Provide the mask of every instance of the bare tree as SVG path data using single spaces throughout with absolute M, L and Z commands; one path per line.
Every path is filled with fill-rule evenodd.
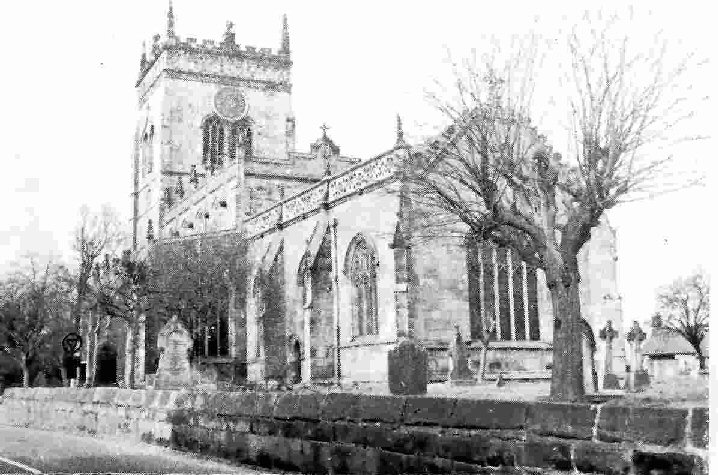
M 181 320 L 191 331 L 195 340 L 202 339 L 204 348 L 200 353 L 209 356 L 209 330 L 213 329 L 217 341 L 216 352 L 219 357 L 220 344 L 221 320 L 230 305 L 240 306 L 244 299 L 245 282 L 248 265 L 246 258 L 247 246 L 243 236 L 233 233 L 218 235 L 210 235 L 155 243 L 148 257 L 152 306 L 154 313 L 163 315 L 178 314 Z
M 83 306 L 87 303 L 91 275 L 94 267 L 100 257 L 105 253 L 113 253 L 117 251 L 124 237 L 119 219 L 115 210 L 108 205 L 103 205 L 99 212 L 93 212 L 84 204 L 80 209 L 80 217 L 73 236 L 73 249 L 76 253 L 78 264 L 76 280 L 76 298 L 73 310 L 76 328 L 80 326 L 81 316 L 84 312 Z
M 708 277 L 700 270 L 687 277 L 677 279 L 668 286 L 658 292 L 657 298 L 665 326 L 675 331 L 685 338 L 695 351 L 701 369 L 705 369 L 705 357 L 702 351 L 701 345 L 709 329 L 710 303 L 710 286 Z
M 28 387 L 30 383 L 30 367 L 49 346 L 59 347 L 60 341 L 56 337 L 54 342 L 49 340 L 54 336 L 58 336 L 69 322 L 70 300 L 70 292 L 67 269 L 50 261 L 44 266 L 40 266 L 36 259 L 30 258 L 27 268 L 18 270 L 0 283 L 0 350 L 16 360 L 22 368 L 23 376 L 23 386 Z
M 129 364 L 129 379 L 126 383 L 127 387 L 134 388 L 135 383 L 137 346 L 138 342 L 138 331 L 148 307 L 150 292 L 148 282 L 148 270 L 145 262 L 132 256 L 131 251 L 124 251 L 122 257 L 110 260 L 108 255 L 102 270 L 99 265 L 95 267 L 92 290 L 94 300 L 93 309 L 97 312 L 98 318 L 95 328 L 99 329 L 104 317 L 118 318 L 125 322 L 128 334 L 128 345 L 125 365 Z M 92 358 L 93 364 L 96 363 L 96 341 Z M 90 373 L 95 374 L 94 367 Z
M 664 69 L 665 47 L 631 56 L 626 39 L 613 45 L 600 32 L 587 42 L 573 32 L 567 42 L 572 63 L 571 76 L 575 94 L 566 91 L 573 125 L 572 153 L 565 158 L 555 152 L 530 121 L 537 42 L 533 41 L 499 68 L 489 62 L 483 71 L 469 64 L 465 74 L 457 74 L 455 101 L 434 95 L 434 102 L 451 124 L 439 137 L 413 152 L 403 173 L 426 235 L 434 233 L 461 235 L 513 249 L 527 265 L 543 270 L 551 296 L 554 319 L 554 348 L 551 395 L 558 400 L 577 400 L 584 396 L 581 354 L 582 321 L 579 297 L 580 276 L 577 256 L 606 211 L 626 201 L 647 196 L 652 191 L 665 191 L 665 170 L 673 157 L 644 153 L 687 115 L 680 114 L 681 99 L 667 95 L 686 68 L 686 60 L 669 70 Z

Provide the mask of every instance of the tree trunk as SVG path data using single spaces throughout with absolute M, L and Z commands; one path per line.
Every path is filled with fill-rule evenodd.
M 93 324 L 91 333 L 88 333 L 88 338 L 91 336 L 92 340 L 88 342 L 88 349 L 87 386 L 90 387 L 94 387 L 97 370 L 97 358 L 99 347 L 99 337 L 101 321 L 102 321 L 101 317 L 98 314 L 97 322 L 90 322 Z
M 699 344 L 697 349 L 696 350 L 696 355 L 698 360 L 699 366 L 699 370 L 705 370 L 705 358 L 702 354 L 701 350 L 700 349 L 700 344 Z
M 130 332 L 129 337 L 129 368 L 129 375 L 127 383 L 127 387 L 130 389 L 134 389 L 135 385 L 135 363 L 136 351 L 135 324 L 130 322 L 128 330 Z
M 28 388 L 30 385 L 30 376 L 29 367 L 27 363 L 27 357 L 24 355 L 22 355 L 20 363 L 22 370 L 23 378 L 22 383 L 24 388 Z
M 487 366 L 487 360 L 489 341 L 482 341 L 481 352 L 480 357 L 479 376 L 479 380 L 483 382 L 487 379 L 485 377 Z
M 552 399 L 567 401 L 575 401 L 583 398 L 585 394 L 583 378 L 582 343 L 578 270 L 570 271 L 570 278 L 566 275 L 564 279 L 552 279 L 547 275 L 549 282 L 556 282 L 550 290 L 554 317 L 553 356 L 552 376 L 550 394 Z
M 60 369 L 61 381 L 63 387 L 68 387 L 69 385 L 69 380 L 66 367 L 65 368 L 64 363 L 61 359 Z

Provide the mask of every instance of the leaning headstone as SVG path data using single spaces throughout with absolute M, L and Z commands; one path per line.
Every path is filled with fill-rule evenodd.
M 641 346 L 646 337 L 646 333 L 641 328 L 637 321 L 634 321 L 632 326 L 626 337 L 626 339 L 631 346 L 632 366 L 632 373 L 630 379 L 630 389 L 636 391 L 642 389 L 650 384 L 650 378 L 647 371 L 643 369 Z
M 192 374 L 189 359 L 189 351 L 192 346 L 192 340 L 189 333 L 175 315 L 164 326 L 158 335 L 158 347 L 161 352 L 156 377 L 155 387 L 159 389 L 174 389 L 192 386 Z
M 450 346 L 450 359 L 451 365 L 449 379 L 450 384 L 459 385 L 474 384 L 475 380 L 468 364 L 468 352 L 459 330 L 458 324 L 455 328 L 455 334 Z
M 389 389 L 392 394 L 406 395 L 413 394 L 425 394 L 427 390 L 427 374 L 428 370 L 427 353 L 425 349 L 417 343 L 411 340 L 404 340 L 388 353 L 388 375 Z
M 613 340 L 618 336 L 618 332 L 613 329 L 611 320 L 608 320 L 605 327 L 599 331 L 599 337 L 605 341 L 604 377 L 603 378 L 603 389 L 619 389 L 620 387 L 618 377 L 613 371 Z

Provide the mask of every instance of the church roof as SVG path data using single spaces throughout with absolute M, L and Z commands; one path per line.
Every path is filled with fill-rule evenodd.
M 695 350 L 682 335 L 675 330 L 668 328 L 654 328 L 651 335 L 643 346 L 643 354 L 647 356 L 671 355 L 682 354 L 695 354 Z M 705 352 L 703 356 L 707 356 L 708 346 L 708 338 L 707 335 L 701 346 Z

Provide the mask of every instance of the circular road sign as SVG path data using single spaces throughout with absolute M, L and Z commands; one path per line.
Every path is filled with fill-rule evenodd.
M 82 342 L 82 338 L 76 333 L 69 333 L 63 338 L 62 342 L 62 346 L 63 350 L 67 353 L 73 353 L 80 349 Z

